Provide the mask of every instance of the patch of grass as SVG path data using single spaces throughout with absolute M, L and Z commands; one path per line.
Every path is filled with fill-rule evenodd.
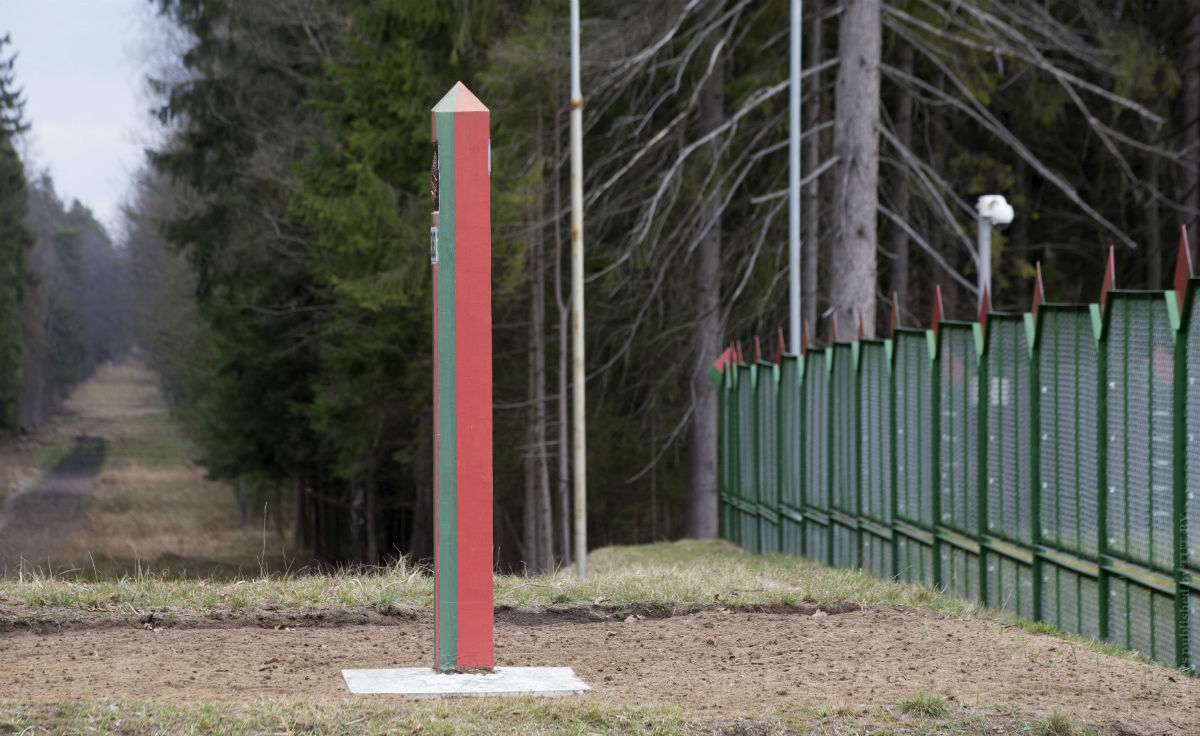
M 950 709 L 948 704 L 943 698 L 926 693 L 919 693 L 905 697 L 900 703 L 900 712 L 927 717 L 940 717 L 946 715 Z
M 1039 736 L 1079 736 L 1080 731 L 1071 715 L 1064 712 L 1056 710 L 1039 720 L 1038 731 Z
M 913 736 L 942 736 L 991 733 L 1031 733 L 1017 715 L 986 708 L 975 714 L 975 725 L 953 716 L 943 720 L 899 721 L 888 709 L 801 709 L 788 713 L 709 716 L 665 706 L 623 706 L 578 699 L 491 698 L 443 701 L 335 700 L 322 702 L 276 699 L 242 703 L 221 702 L 179 704 L 117 700 L 68 700 L 27 704 L 0 699 L 0 733 L 31 734 L 140 733 L 209 733 L 241 736 L 282 733 L 359 734 L 578 734 L 656 736 L 695 734 L 717 736 L 798 733 L 823 736 L 851 733 L 902 734 Z

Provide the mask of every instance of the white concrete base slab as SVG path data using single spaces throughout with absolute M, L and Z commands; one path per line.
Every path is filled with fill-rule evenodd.
M 430 668 L 414 668 L 343 670 L 342 675 L 350 691 L 355 694 L 397 694 L 420 698 L 513 696 L 562 696 L 581 693 L 590 689 L 569 667 L 497 667 L 492 673 L 439 673 Z

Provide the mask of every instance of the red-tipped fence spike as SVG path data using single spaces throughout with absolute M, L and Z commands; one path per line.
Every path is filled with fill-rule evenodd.
M 759 337 L 756 335 L 754 339 L 754 348 L 755 350 L 754 355 L 755 363 L 761 362 L 761 346 Z
M 1044 283 L 1041 270 L 1040 261 L 1035 264 L 1036 273 L 1032 309 L 1032 314 L 1036 317 L 1041 305 L 1044 301 Z
M 890 321 L 890 336 L 894 337 L 895 330 L 900 326 L 900 321 L 898 307 L 898 296 L 894 291 L 892 301 L 892 305 Z
M 778 329 L 777 335 L 776 364 L 782 365 L 782 358 L 785 351 L 785 340 L 783 331 L 780 326 Z
M 745 362 L 743 351 L 743 347 L 740 341 L 736 341 L 736 346 L 737 362 L 740 364 L 744 364 Z
M 936 338 L 944 310 L 941 292 L 939 284 L 935 288 L 935 295 L 932 318 L 932 329 Z
M 831 315 L 831 343 L 836 342 L 838 337 L 838 327 L 837 314 L 835 310 Z
M 806 354 L 810 340 L 810 334 L 807 325 L 804 325 L 802 329 L 802 337 L 800 349 L 802 355 Z
M 1110 245 L 1107 264 L 1105 268 L 1105 273 L 1101 288 L 1099 302 L 1102 314 L 1105 309 L 1107 295 L 1115 286 L 1115 257 L 1114 246 Z
M 1193 270 L 1190 251 L 1185 227 L 1181 227 L 1180 242 L 1174 278 L 1174 288 L 1180 312 L 1183 310 L 1187 284 L 1192 275 Z
M 858 314 L 858 322 L 857 339 L 861 342 L 864 336 L 864 320 L 861 311 Z
M 990 310 L 990 299 L 986 285 L 983 292 L 983 297 L 981 300 L 980 309 L 978 318 L 984 338 L 986 338 L 987 320 Z

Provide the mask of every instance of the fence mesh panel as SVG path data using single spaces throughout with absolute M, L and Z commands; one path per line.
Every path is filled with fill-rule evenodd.
M 1032 440 L 1031 362 L 1024 320 L 1020 316 L 992 315 L 987 324 L 988 355 L 987 364 L 987 424 L 986 449 L 987 455 L 985 489 L 987 501 L 986 519 L 988 533 L 1025 544 L 1033 543 L 1032 524 Z
M 1193 568 L 1200 569 L 1200 293 L 1195 293 L 1191 300 L 1185 348 L 1187 358 L 1185 367 L 1185 407 L 1183 448 L 1185 459 L 1185 497 L 1187 528 L 1187 564 Z
M 859 392 L 859 406 L 860 450 L 858 461 L 860 470 L 861 514 L 867 518 L 884 523 L 891 522 L 892 452 L 892 433 L 890 367 L 886 343 L 872 341 L 862 343 L 860 347 Z
M 1126 559 L 1161 570 L 1173 570 L 1173 505 L 1174 345 L 1164 299 L 1150 296 L 1117 294 L 1113 297 L 1111 320 L 1106 338 L 1107 394 L 1107 546 L 1109 551 Z
M 975 345 L 974 325 L 944 324 L 939 329 L 940 425 L 939 451 L 940 463 L 940 523 L 964 533 L 975 533 L 978 529 L 978 357 Z
M 1098 350 L 1087 308 L 1070 309 L 1050 308 L 1043 314 L 1038 354 L 1039 392 L 1039 464 L 1041 500 L 1039 533 L 1043 543 L 1061 550 L 1092 559 L 1098 555 L 1099 529 L 1098 495 L 1100 458 L 1098 440 Z
M 738 508 L 736 524 L 739 530 L 739 542 L 748 549 L 755 551 L 759 550 L 757 519 L 748 509 L 757 503 L 756 422 L 756 411 L 754 391 L 755 377 L 751 366 L 739 364 L 736 394 L 739 415 L 738 430 L 738 481 L 735 496 L 741 503 Z
M 933 405 L 932 364 L 929 357 L 926 333 L 922 331 L 898 330 L 894 338 L 895 360 L 896 471 L 897 497 L 895 512 L 897 516 L 925 528 L 933 528 Z
M 757 500 L 759 552 L 779 552 L 779 531 L 776 519 L 779 500 L 779 427 L 778 400 L 779 384 L 777 366 L 767 363 L 760 363 L 757 367 L 757 384 L 755 390 L 757 432 L 756 437 L 756 456 L 758 468 L 757 487 Z

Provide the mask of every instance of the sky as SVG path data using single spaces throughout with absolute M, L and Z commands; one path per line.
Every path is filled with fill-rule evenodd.
M 35 173 L 48 168 L 60 197 L 69 204 L 75 198 L 90 208 L 115 238 L 121 234 L 120 210 L 132 177 L 144 160 L 144 150 L 152 141 L 157 126 L 148 111 L 151 103 L 143 82 L 149 68 L 147 60 L 153 7 L 148 0 L 0 0 L 0 36 L 10 33 L 11 43 L 3 49 L 5 56 L 17 55 L 13 74 L 17 86 L 23 89 L 25 120 L 32 128 L 18 145 L 19 153 Z

